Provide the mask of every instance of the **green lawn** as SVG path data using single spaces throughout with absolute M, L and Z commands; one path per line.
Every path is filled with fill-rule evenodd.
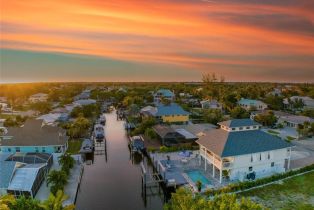
M 292 209 L 313 210 L 314 208 L 314 172 L 311 172 L 304 175 L 299 176 L 288 179 L 279 184 L 274 184 L 264 187 L 248 191 L 240 194 L 241 195 L 250 197 L 254 200 L 258 202 L 271 209 L 281 209 L 288 210 Z
M 82 141 L 84 140 L 69 140 L 69 144 L 68 147 L 67 152 L 71 154 L 78 154 L 81 147 Z
M 286 136 L 286 139 L 289 141 L 297 139 L 295 138 L 290 136 Z
M 278 132 L 273 130 L 268 130 L 268 133 L 277 135 L 281 133 Z

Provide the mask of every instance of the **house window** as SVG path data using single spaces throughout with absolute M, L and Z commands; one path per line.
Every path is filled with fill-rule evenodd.
M 240 127 L 239 130 L 243 130 L 243 127 Z
M 39 152 L 39 148 L 37 147 L 35 147 L 35 152 L 39 153 L 37 152 Z
M 17 147 L 15 148 L 16 152 L 20 152 L 20 147 Z
M 251 162 L 253 162 L 253 156 L 251 154 Z
M 8 148 L 8 152 L 11 152 L 11 148 Z
M 46 153 L 44 152 L 46 152 L 45 147 L 42 147 L 42 152 Z
M 236 130 L 236 128 L 232 128 L 232 130 Z
M 271 167 L 274 167 L 274 162 L 271 162 Z
M 270 159 L 270 153 L 268 151 L 268 159 Z
M 254 130 L 256 127 L 257 126 L 253 126 Z
M 261 162 L 262 158 L 262 154 L 260 153 L 259 161 L 260 160 Z
M 246 129 L 250 129 L 250 127 L 246 127 Z
M 253 166 L 249 167 L 249 171 L 253 171 L 253 167 L 251 167 Z

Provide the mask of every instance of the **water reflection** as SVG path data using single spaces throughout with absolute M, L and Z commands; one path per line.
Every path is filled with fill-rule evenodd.
M 146 168 L 152 172 L 152 168 L 147 159 L 139 154 L 131 154 L 128 145 L 128 140 L 123 125 L 124 121 L 118 121 L 115 112 L 113 112 L 105 115 L 107 122 L 105 126 L 106 140 L 104 142 L 104 154 L 94 155 L 94 163 L 90 165 L 85 165 L 85 169 L 76 203 L 77 209 L 82 210 L 101 210 L 105 209 L 114 210 L 134 209 L 138 210 L 145 209 L 162 209 L 164 198 L 162 190 L 158 186 L 149 188 L 147 187 L 146 196 L 143 195 L 141 176 L 140 164 L 143 160 Z

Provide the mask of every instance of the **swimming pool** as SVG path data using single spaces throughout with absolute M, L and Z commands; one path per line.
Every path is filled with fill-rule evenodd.
M 186 173 L 190 179 L 194 182 L 195 185 L 197 181 L 201 181 L 202 185 L 202 189 L 204 189 L 208 186 L 206 185 L 210 185 L 210 182 L 201 171 L 197 170 L 192 170 L 194 171 L 187 171 Z

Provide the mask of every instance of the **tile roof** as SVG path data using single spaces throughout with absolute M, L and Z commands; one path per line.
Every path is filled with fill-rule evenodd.
M 231 128 L 234 127 L 238 127 L 251 126 L 260 125 L 260 124 L 250 119 L 234 119 L 230 120 L 217 123 L 220 125 L 226 126 Z
M 173 115 L 189 115 L 190 113 L 183 110 L 183 108 L 175 103 L 170 103 L 172 104 L 166 105 L 161 104 L 157 106 L 157 111 L 156 116 Z
M 205 147 L 217 155 L 221 157 L 226 157 L 242 155 L 255 153 L 274 150 L 291 147 L 291 144 L 279 138 L 259 130 L 252 130 L 237 132 L 229 132 L 222 129 L 216 129 L 206 132 L 205 136 L 200 137 L 196 142 Z

